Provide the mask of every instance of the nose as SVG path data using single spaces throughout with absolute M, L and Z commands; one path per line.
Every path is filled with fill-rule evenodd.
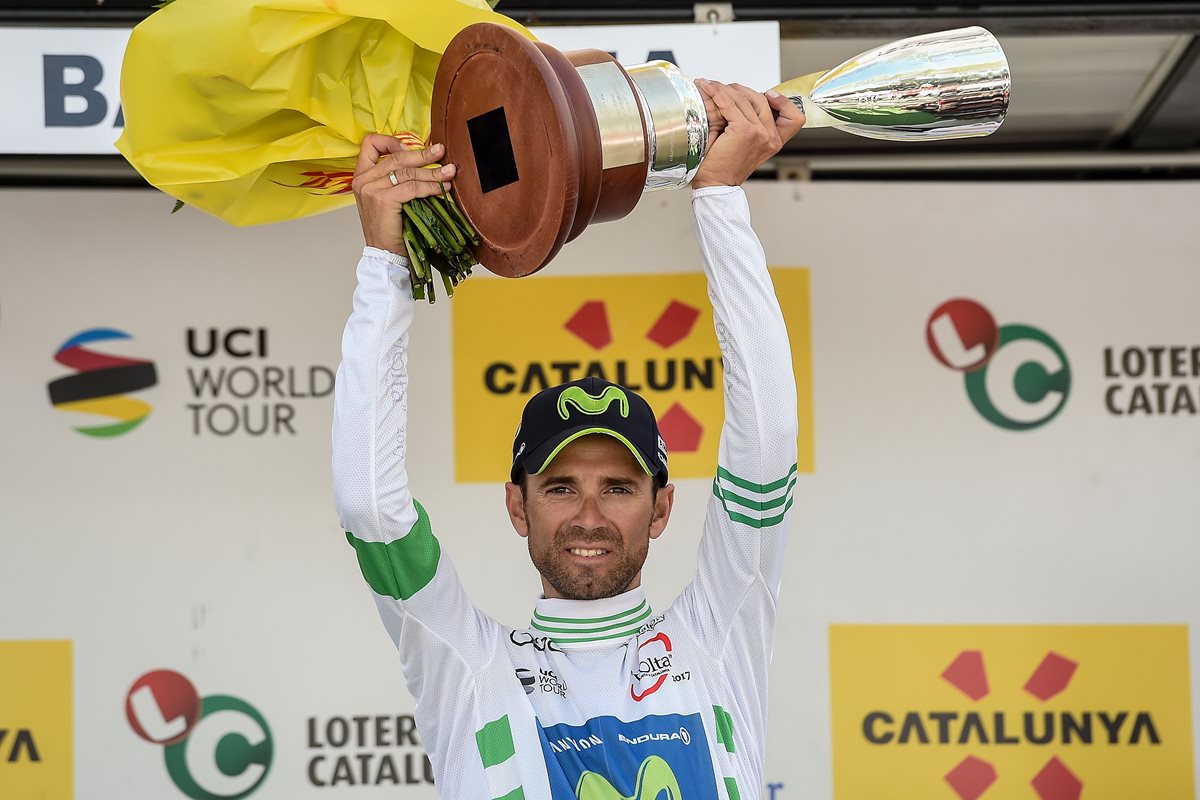
M 581 498 L 580 503 L 573 521 L 576 526 L 586 529 L 593 529 L 605 527 L 606 523 L 600 507 L 599 497 L 590 493 L 584 493 Z

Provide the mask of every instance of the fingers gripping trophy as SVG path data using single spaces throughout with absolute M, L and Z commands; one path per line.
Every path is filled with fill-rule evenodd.
M 686 186 L 733 119 L 769 115 L 788 136 L 800 127 L 831 127 L 875 139 L 929 141 L 987 135 L 999 127 L 1007 111 L 1010 83 L 1008 63 L 997 40 L 983 28 L 973 27 L 908 38 L 866 52 L 829 71 L 787 81 L 764 95 L 740 87 L 687 78 L 675 65 L 661 60 L 624 68 L 608 53 L 597 50 L 560 51 L 503 26 L 483 23 L 466 27 L 451 42 L 440 61 L 431 102 L 431 141 L 445 145 L 445 160 L 457 166 L 454 196 L 480 241 L 473 249 L 480 263 L 496 274 L 516 278 L 538 271 L 590 224 L 627 216 L 645 192 Z

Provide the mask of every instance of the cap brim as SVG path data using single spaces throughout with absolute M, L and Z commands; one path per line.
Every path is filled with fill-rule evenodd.
M 655 475 L 658 471 L 650 467 L 651 459 L 622 434 L 609 428 L 598 426 L 582 426 L 562 432 L 560 436 L 552 437 L 532 450 L 521 462 L 522 469 L 529 474 L 539 474 L 545 470 L 553 460 L 567 445 L 584 436 L 592 434 L 602 434 L 607 435 L 621 442 L 630 451 L 641 468 L 648 475 Z

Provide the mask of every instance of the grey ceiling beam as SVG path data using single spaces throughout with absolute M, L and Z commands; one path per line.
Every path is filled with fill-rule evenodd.
M 1108 134 L 1100 143 L 1100 147 L 1106 149 L 1125 141 L 1130 132 L 1143 120 L 1173 76 L 1176 75 L 1189 51 L 1198 38 L 1194 35 L 1178 36 L 1152 71 L 1148 74 L 1142 87 Z
M 848 34 L 907 32 L 906 24 L 915 24 L 928 31 L 930 23 L 949 22 L 948 28 L 960 25 L 966 20 L 996 28 L 998 33 L 1078 32 L 1179 32 L 1198 29 L 1200 22 L 1200 3 L 1194 0 L 1111 2 L 1084 0 L 982 2 L 920 2 L 916 0 L 756 0 L 741 2 L 732 2 L 734 17 L 743 20 L 778 20 L 801 25 L 804 34 L 809 35 L 809 24 L 825 35 L 844 27 Z M 691 22 L 694 18 L 694 0 L 501 0 L 497 10 L 523 22 L 537 24 L 575 24 L 621 22 Z M 133 24 L 151 13 L 158 0 L 0 0 L 0 24 Z M 883 22 L 898 27 L 870 28 Z M 1043 26 L 1036 30 L 1024 26 Z
M 793 180 L 878 176 L 889 180 L 915 176 L 952 177 L 966 173 L 978 179 L 1004 179 L 1042 175 L 1101 178 L 1111 175 L 1153 177 L 1194 176 L 1200 172 L 1200 152 L 1194 151 L 1098 152 L 1033 152 L 1006 154 L 939 153 L 916 156 L 909 154 L 817 154 L 795 155 L 783 153 L 762 166 L 755 177 Z M 31 186 L 108 187 L 150 188 L 136 171 L 118 156 L 53 156 L 25 157 L 0 156 L 0 187 Z
M 1125 142 L 1132 150 L 1162 150 L 1192 148 L 1200 145 L 1200 38 L 1194 38 L 1143 114 L 1130 128 Z
M 935 154 L 916 157 L 909 155 L 844 155 L 778 156 L 767 166 L 773 166 L 782 180 L 799 175 L 864 172 L 902 175 L 906 173 L 948 173 L 962 172 L 1003 174 L 1015 171 L 1052 173 L 1070 170 L 1098 174 L 1117 172 L 1179 168 L 1200 169 L 1200 152 L 1190 151 L 1156 152 L 1108 152 L 1085 153 L 1039 152 L 1004 154 Z
M 1188 14 L 1138 15 L 1065 15 L 992 16 L 984 14 L 956 15 L 937 14 L 889 17 L 855 17 L 832 19 L 781 19 L 781 36 L 786 39 L 813 38 L 858 38 L 871 37 L 894 39 L 935 30 L 950 29 L 967 25 L 980 25 L 998 36 L 1125 35 L 1200 34 L 1200 12 Z

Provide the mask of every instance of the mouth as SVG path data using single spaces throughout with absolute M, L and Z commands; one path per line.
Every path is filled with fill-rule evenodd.
M 574 556 L 585 559 L 597 559 L 609 554 L 609 550 L 598 548 L 571 547 L 566 549 L 567 552 Z

